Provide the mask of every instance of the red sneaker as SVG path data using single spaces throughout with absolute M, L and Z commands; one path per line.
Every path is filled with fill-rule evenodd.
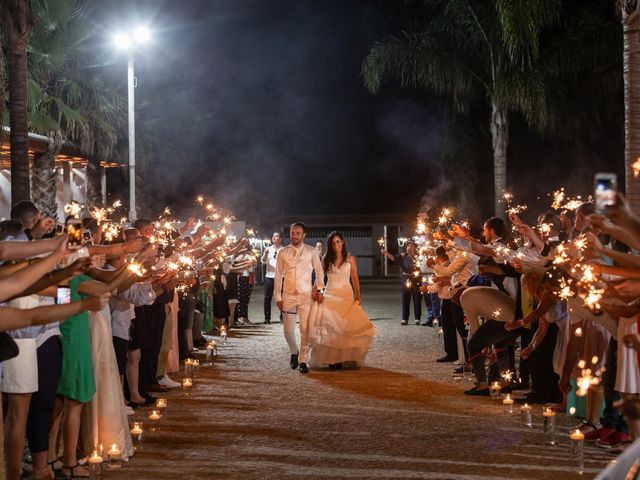
M 596 441 L 595 445 L 602 448 L 609 449 L 618 447 L 629 440 L 629 435 L 616 430 L 605 438 Z
M 595 442 L 601 439 L 603 439 L 615 432 L 613 428 L 602 427 L 598 429 L 584 434 L 585 441 L 591 442 Z

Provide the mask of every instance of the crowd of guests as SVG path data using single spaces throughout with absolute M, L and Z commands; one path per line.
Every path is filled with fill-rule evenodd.
M 0 295 L 4 308 L 0 308 L 0 366 L 2 374 L 0 385 L 4 402 L 4 457 L 0 463 L 0 478 L 19 480 L 29 467 L 35 479 L 90 477 L 85 460 L 98 445 L 117 445 L 125 461 L 134 453 L 127 417 L 136 409 L 155 405 L 155 393 L 182 386 L 168 376 L 179 369 L 179 361 L 193 355 L 205 342 L 201 331 L 232 327 L 249 321 L 247 312 L 257 260 L 246 237 L 231 244 L 224 235 L 191 218 L 179 228 L 166 220 L 137 219 L 130 227 L 118 226 L 88 212 L 66 219 L 67 228 L 42 214 L 33 203 L 25 201 L 13 206 L 10 220 L 0 221 Z M 82 241 L 73 240 L 72 228 L 81 225 Z M 25 443 L 30 454 L 31 466 L 24 465 Z
M 620 195 L 616 203 L 597 210 L 593 202 L 584 202 L 575 208 L 542 212 L 533 225 L 526 224 L 517 211 L 509 211 L 508 221 L 498 218 L 487 218 L 480 235 L 474 236 L 467 226 L 453 222 L 414 237 L 399 256 L 383 250 L 383 254 L 400 266 L 402 273 L 402 324 L 407 326 L 412 299 L 416 324 L 438 321 L 442 327 L 444 354 L 437 362 L 457 362 L 461 364 L 454 373 L 470 372 L 475 378 L 475 386 L 463 393 L 470 396 L 490 396 L 491 386 L 498 385 L 503 393 L 511 393 L 520 402 L 532 404 L 555 404 L 558 409 L 585 418 L 577 427 L 584 433 L 586 441 L 618 454 L 638 438 L 640 431 L 640 374 L 639 365 L 640 339 L 638 328 L 640 315 L 640 219 L 631 213 Z M 429 312 L 427 322 L 420 320 L 423 297 Z

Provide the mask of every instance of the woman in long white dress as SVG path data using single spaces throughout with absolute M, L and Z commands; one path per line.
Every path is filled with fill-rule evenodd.
M 332 232 L 328 237 L 326 254 L 323 259 L 324 270 L 328 278 L 323 303 L 313 303 L 310 315 L 314 326 L 312 336 L 311 364 L 315 366 L 327 365 L 331 368 L 341 368 L 344 362 L 362 365 L 376 334 L 376 330 L 361 306 L 360 288 L 355 257 L 348 253 L 343 235 L 338 232 Z

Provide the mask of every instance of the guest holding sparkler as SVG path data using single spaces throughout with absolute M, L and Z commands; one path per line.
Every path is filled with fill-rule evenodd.
M 407 325 L 409 318 L 411 301 L 413 301 L 415 324 L 421 325 L 422 302 L 420 288 L 421 279 L 417 254 L 417 246 L 414 242 L 410 241 L 405 245 L 405 252 L 395 255 L 392 254 L 383 248 L 380 252 L 400 267 L 401 272 L 400 277 L 402 292 L 401 296 L 402 302 L 402 316 L 401 325 Z

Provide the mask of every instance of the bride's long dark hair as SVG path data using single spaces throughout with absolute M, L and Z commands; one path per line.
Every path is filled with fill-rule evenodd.
M 342 248 L 343 262 L 347 260 L 348 252 L 345 241 L 344 240 L 344 236 L 340 232 L 334 231 L 329 234 L 327 241 L 327 249 L 326 253 L 323 258 L 323 266 L 325 273 L 328 273 L 330 266 L 336 262 L 336 255 L 334 251 L 333 240 L 336 236 L 342 240 L 343 244 Z

